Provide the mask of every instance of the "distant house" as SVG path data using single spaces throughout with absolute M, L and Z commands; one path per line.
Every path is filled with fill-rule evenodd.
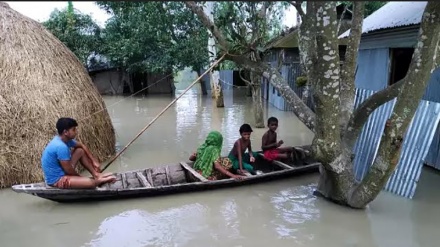
M 268 42 L 265 47 L 268 52 L 265 56 L 265 61 L 269 63 L 272 67 L 278 67 L 278 64 L 282 63 L 281 72 L 282 76 L 287 80 L 290 86 L 296 93 L 298 95 L 303 98 L 308 106 L 314 111 L 314 104 L 311 97 L 305 97 L 303 88 L 299 88 L 296 84 L 296 78 L 302 75 L 300 64 L 298 41 L 298 27 L 296 26 L 283 32 L 277 37 Z M 287 111 L 292 109 L 281 96 L 281 95 L 267 80 L 263 79 L 262 86 L 262 92 L 263 98 L 280 110 Z M 344 4 L 339 4 L 337 7 L 337 19 L 341 21 L 339 33 L 340 34 L 348 30 L 351 26 L 352 14 L 350 10 L 346 9 Z M 346 49 L 346 40 L 340 40 L 339 45 L 339 54 L 342 62 L 343 62 Z
M 174 94 L 175 90 L 173 73 L 170 71 L 166 73 L 129 73 L 126 71 L 114 66 L 104 57 L 100 55 L 95 55 L 89 59 L 88 68 L 89 74 L 101 95 L 125 95 L 137 93 L 136 95 L 159 94 Z
M 375 92 L 383 89 L 405 77 L 417 42 L 419 28 L 422 16 L 427 2 L 389 2 L 364 20 L 357 64 L 357 72 L 355 81 L 356 87 L 356 105 L 358 105 Z M 431 166 L 440 169 L 440 131 L 439 127 L 440 113 L 440 68 L 436 68 L 432 74 L 426 91 L 421 101 L 415 116 L 405 136 L 401 157 L 398 167 L 388 182 L 385 189 L 393 193 L 410 198 L 414 195 L 422 167 L 425 162 Z M 358 180 L 362 179 L 371 165 L 378 151 L 380 139 L 383 133 L 385 123 L 394 108 L 395 99 L 377 109 L 370 117 L 363 129 L 355 148 L 355 172 Z M 343 40 L 349 36 L 349 30 L 338 37 Z

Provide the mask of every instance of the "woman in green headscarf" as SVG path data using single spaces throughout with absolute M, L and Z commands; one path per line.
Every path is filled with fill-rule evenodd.
M 238 179 L 245 178 L 242 176 L 234 174 L 229 171 L 232 166 L 232 162 L 226 157 L 221 157 L 221 153 L 223 138 L 221 133 L 217 131 L 211 131 L 208 135 L 204 143 L 198 147 L 197 152 L 190 156 L 189 160 L 195 161 L 193 168 L 197 171 L 204 177 L 210 180 L 217 180 L 222 178 L 227 177 Z

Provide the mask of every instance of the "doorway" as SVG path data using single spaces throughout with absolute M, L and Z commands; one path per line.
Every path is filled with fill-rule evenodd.
M 414 48 L 391 48 L 390 50 L 391 64 L 390 70 L 389 85 L 391 85 L 397 82 L 405 77 L 408 71 L 410 63 L 412 59 L 412 56 L 414 52 Z

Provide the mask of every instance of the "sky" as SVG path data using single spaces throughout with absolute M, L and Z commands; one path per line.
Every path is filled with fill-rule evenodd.
M 67 7 L 67 1 L 57 1 L 35 2 L 10 2 L 6 1 L 11 8 L 22 14 L 35 20 L 40 22 L 45 21 L 49 18 L 51 12 L 56 8 L 61 9 Z M 85 14 L 90 14 L 99 26 L 104 27 L 105 21 L 111 16 L 101 9 L 92 1 L 88 2 L 77 2 L 73 1 L 73 6 L 80 11 Z M 296 24 L 296 10 L 292 7 L 290 7 L 283 22 L 286 26 L 290 27 Z

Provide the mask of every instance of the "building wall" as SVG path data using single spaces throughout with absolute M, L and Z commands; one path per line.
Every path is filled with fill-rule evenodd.
M 419 28 L 418 24 L 413 26 L 400 28 L 392 29 L 385 31 L 378 31 L 371 34 L 365 34 L 362 36 L 359 49 L 363 50 L 366 49 L 394 48 L 416 47 L 417 40 Z
M 122 80 L 118 71 L 115 69 L 110 70 L 105 70 L 90 73 L 92 80 L 97 88 L 99 93 L 103 95 L 121 95 L 125 93 L 131 94 L 141 91 L 143 92 L 138 94 L 174 94 L 175 87 L 174 86 L 174 79 L 171 72 L 165 74 L 146 73 L 140 74 L 136 77 L 132 76 L 126 72 L 122 72 Z M 124 83 L 127 84 L 126 92 L 124 92 Z
M 389 71 L 390 64 L 389 63 L 389 48 L 378 48 L 376 49 L 367 49 L 359 50 L 357 62 L 357 70 L 355 80 L 355 84 L 356 88 L 372 90 L 376 91 L 384 89 L 388 85 Z
M 123 73 L 123 79 L 121 80 L 120 81 L 120 76 L 118 71 L 114 70 L 105 70 L 107 71 L 103 71 L 95 73 L 91 76 L 92 80 L 97 88 L 99 93 L 103 95 L 122 95 L 124 87 L 123 82 L 125 80 L 128 84 L 128 85 L 131 89 L 131 93 L 132 91 L 132 83 L 127 73 Z
M 232 90 L 233 88 L 234 83 L 233 74 L 233 70 L 221 70 L 219 71 L 219 75 L 220 85 L 221 85 L 223 90 Z M 207 74 L 202 77 L 202 79 L 205 83 L 207 90 L 209 91 L 211 90 L 210 77 L 208 72 Z M 201 72 L 204 73 L 204 71 Z
M 143 87 L 139 88 L 149 87 L 145 90 L 147 94 L 174 94 L 175 90 L 174 79 L 170 70 L 168 73 L 159 74 L 155 73 L 145 73 L 143 76 Z M 138 82 L 132 82 L 135 83 L 140 83 Z
M 301 88 L 296 85 L 296 81 L 297 77 L 301 75 L 301 69 L 299 63 L 289 63 L 291 64 L 286 64 L 282 66 L 280 71 L 282 76 L 297 95 L 305 101 L 306 105 L 314 111 L 314 103 L 312 97 L 310 97 L 311 91 L 308 98 L 304 93 L 305 88 Z M 271 85 L 268 80 L 263 80 L 262 83 L 263 83 L 262 87 L 263 93 L 264 98 L 275 107 L 280 110 L 285 111 L 292 111 L 293 109 L 284 99 L 281 95 L 280 92 Z M 271 66 L 275 66 L 275 62 L 273 62 Z

